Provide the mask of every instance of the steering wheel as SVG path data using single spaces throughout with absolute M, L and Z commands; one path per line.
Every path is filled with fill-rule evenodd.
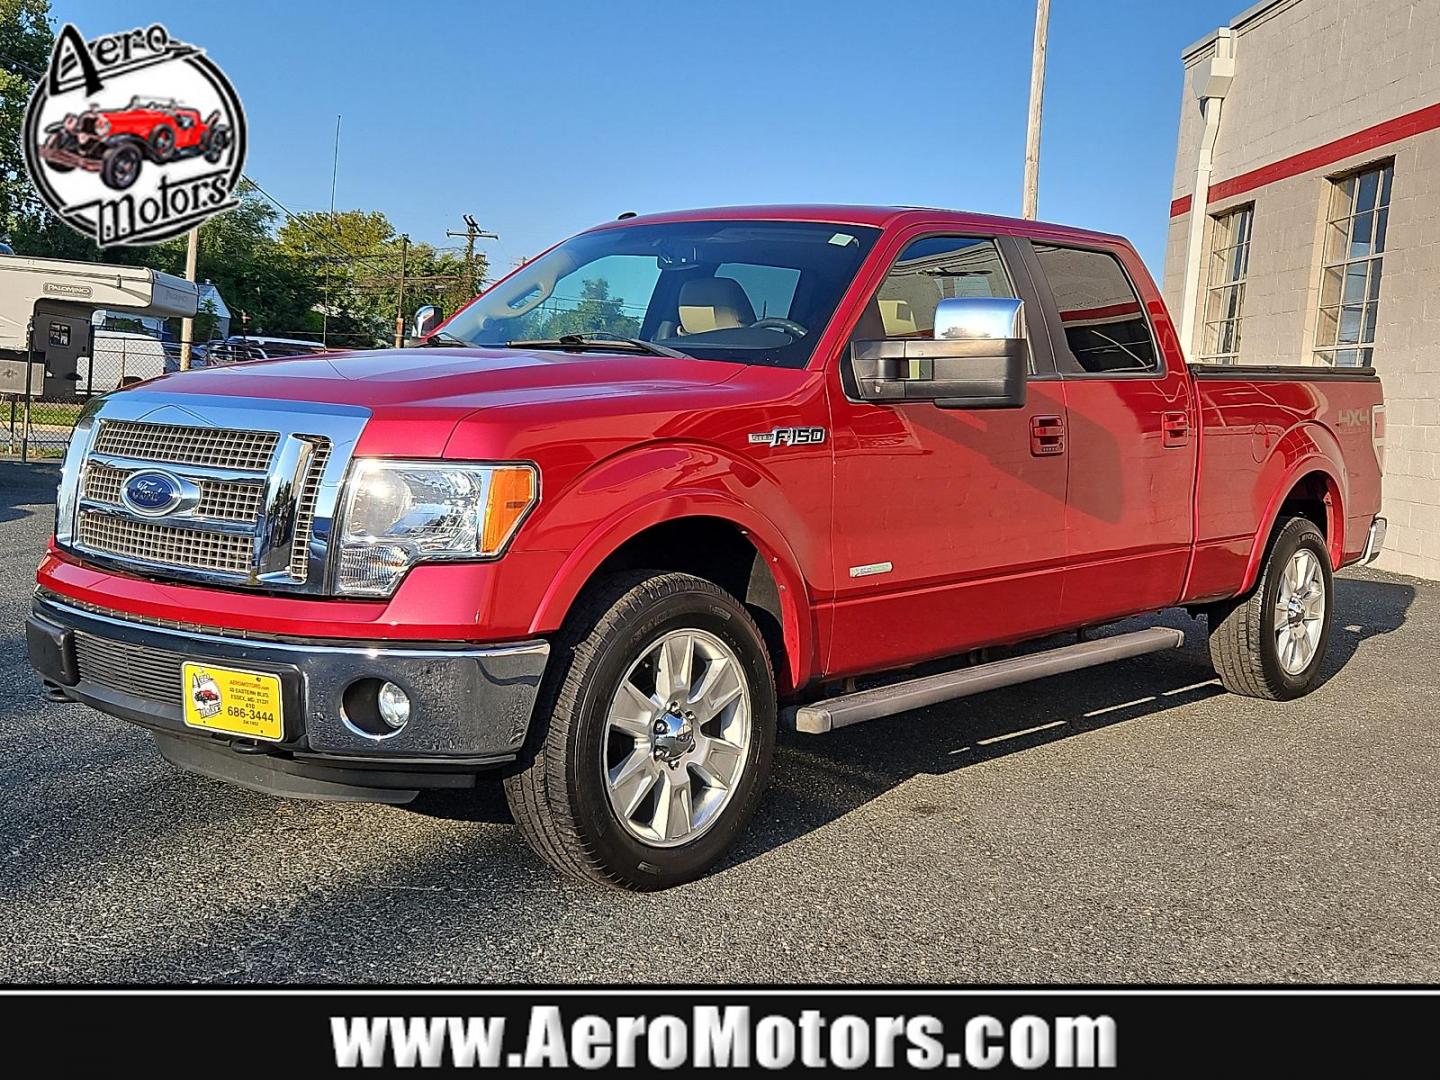
M 749 325 L 751 329 L 765 329 L 778 330 L 789 334 L 796 339 L 804 337 L 808 332 L 805 326 L 791 319 L 778 317 L 765 317 Z

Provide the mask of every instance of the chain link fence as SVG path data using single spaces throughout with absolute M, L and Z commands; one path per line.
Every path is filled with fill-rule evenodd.
M 0 396 L 0 437 L 7 455 L 30 459 L 57 459 L 62 457 L 79 414 L 89 398 L 159 375 L 178 364 L 179 345 L 142 332 L 96 329 L 90 357 L 80 357 L 74 373 L 53 373 L 45 378 L 41 364 L 33 365 L 28 397 L 23 391 L 23 377 L 17 381 L 16 391 Z

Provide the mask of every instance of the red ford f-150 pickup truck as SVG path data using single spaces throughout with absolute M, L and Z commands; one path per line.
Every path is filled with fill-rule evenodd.
M 1134 250 L 1117 236 L 927 208 L 727 208 L 617 220 L 570 238 L 509 275 L 439 327 L 425 310 L 416 348 L 266 362 L 169 376 L 91 402 L 77 426 L 62 472 L 55 539 L 40 568 L 27 642 L 49 691 L 150 728 L 170 762 L 280 796 L 407 801 L 423 788 L 471 786 L 488 771 L 500 776 L 522 834 L 555 867 L 585 879 L 651 889 L 697 877 L 721 857 L 761 802 L 779 722 L 813 734 L 966 694 L 1178 645 L 1182 633 L 1165 627 L 1082 635 L 989 662 L 967 663 L 981 648 L 1026 642 L 1179 605 L 1206 617 L 1214 666 L 1232 692 L 1284 700 L 1315 686 L 1332 622 L 1332 570 L 1378 553 L 1384 407 L 1373 370 L 1188 367 L 1163 302 Z

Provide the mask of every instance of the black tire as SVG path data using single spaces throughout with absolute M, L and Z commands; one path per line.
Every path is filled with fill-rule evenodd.
M 1311 692 L 1318 683 L 1333 623 L 1334 591 L 1330 559 L 1323 535 L 1313 522 L 1296 516 L 1279 525 L 1256 586 L 1247 596 L 1211 608 L 1208 614 L 1210 656 L 1222 683 L 1232 693 L 1272 700 L 1290 700 Z M 1314 654 L 1302 669 L 1292 673 L 1283 666 L 1279 641 L 1277 604 L 1285 571 L 1302 548 L 1309 551 L 1317 560 L 1324 591 L 1324 610 Z
M 160 163 L 168 162 L 174 156 L 176 145 L 176 131 L 166 124 L 159 124 L 152 131 L 148 139 L 148 143 L 151 153 L 156 161 Z
M 135 144 L 124 142 L 115 145 L 106 150 L 102 160 L 100 175 L 102 182 L 114 190 L 124 190 L 133 185 L 140 172 L 143 156 Z
M 216 127 L 215 120 L 219 117 L 216 111 L 206 122 L 207 129 L 200 142 L 200 148 L 206 161 L 211 164 L 216 164 L 220 161 L 229 142 L 228 128 Z
M 763 794 L 774 751 L 777 709 L 772 668 L 762 634 L 742 604 L 715 584 L 687 574 L 642 572 L 615 575 L 594 585 L 577 605 L 555 643 L 524 755 L 504 781 L 507 801 L 523 837 L 539 856 L 556 869 L 580 880 L 639 890 L 661 889 L 699 878 L 720 860 L 745 828 Z M 610 803 L 604 779 L 606 713 L 625 673 L 663 634 L 680 628 L 700 630 L 719 638 L 738 658 L 750 691 L 750 744 L 732 794 L 706 830 L 680 846 L 662 847 L 644 843 L 624 827 Z
M 57 132 L 49 136 L 45 143 L 46 149 L 68 149 L 65 138 L 61 133 Z M 47 166 L 58 173 L 67 173 L 73 170 L 74 166 L 68 164 L 46 161 Z

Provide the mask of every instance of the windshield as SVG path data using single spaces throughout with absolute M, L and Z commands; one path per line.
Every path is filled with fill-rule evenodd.
M 616 227 L 578 235 L 528 264 L 457 314 L 444 330 L 444 335 L 478 345 L 571 341 L 589 337 L 638 339 L 701 358 L 792 367 L 803 366 L 877 235 L 877 229 L 825 223 L 770 221 L 698 221 Z

